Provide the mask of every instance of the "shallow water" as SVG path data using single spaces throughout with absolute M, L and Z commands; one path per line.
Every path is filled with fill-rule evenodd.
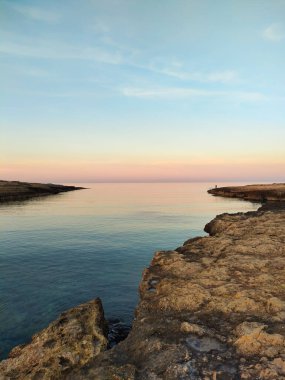
M 0 206 L 0 354 L 3 358 L 13 346 L 28 341 L 32 334 L 43 328 L 61 312 L 78 304 L 99 296 L 103 301 L 106 317 L 110 319 L 118 319 L 126 324 L 131 323 L 133 312 L 137 302 L 137 290 L 142 271 L 150 262 L 155 250 L 174 249 L 190 237 L 205 235 L 203 231 L 204 225 L 217 214 L 227 212 L 248 211 L 257 209 L 259 205 L 239 200 L 214 197 L 207 194 L 207 190 L 213 184 L 201 183 L 179 183 L 163 184 L 79 184 L 90 189 L 61 194 L 33 200 Z

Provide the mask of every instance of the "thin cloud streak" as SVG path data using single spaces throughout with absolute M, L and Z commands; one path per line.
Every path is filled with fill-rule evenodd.
M 229 98 L 233 100 L 255 102 L 266 101 L 268 98 L 264 94 L 257 92 L 243 92 L 235 91 L 237 92 L 227 91 L 217 91 L 188 88 L 144 88 L 126 87 L 121 89 L 121 93 L 125 96 L 130 97 L 144 98 L 157 99 L 189 98 L 200 97 L 220 97 Z
M 246 102 L 262 102 L 267 101 L 270 99 L 263 94 L 258 92 L 220 91 L 203 90 L 194 88 L 152 88 L 148 89 L 144 88 L 127 87 L 121 88 L 117 90 L 110 87 L 104 87 L 108 90 L 108 94 L 118 94 L 127 97 L 155 100 L 179 99 L 188 98 L 192 99 L 199 98 L 215 98 L 233 101 Z M 22 91 L 17 93 L 34 96 L 39 96 L 59 98 L 68 98 L 95 97 L 102 96 L 102 89 L 99 91 L 78 91 L 56 92 Z
M 50 23 L 54 23 L 59 21 L 60 17 L 58 13 L 53 12 L 39 8 L 27 6 L 16 5 L 12 5 L 13 10 L 23 15 L 24 16 L 37 21 L 42 21 Z
M 21 56 L 31 58 L 59 60 L 82 60 L 99 62 L 114 65 L 119 65 L 132 67 L 152 72 L 169 77 L 173 77 L 182 81 L 192 81 L 202 83 L 236 84 L 240 82 L 238 74 L 235 70 L 231 70 L 207 72 L 188 72 L 175 69 L 174 67 L 162 68 L 157 67 L 151 63 L 142 64 L 135 61 L 140 59 L 138 50 L 130 49 L 113 42 L 108 41 L 105 45 L 78 47 L 65 44 L 59 44 L 54 41 L 45 41 L 38 39 L 26 41 L 19 39 L 17 41 L 5 42 L 0 43 L 0 53 L 7 55 Z
M 0 53 L 18 56 L 22 56 L 43 59 L 64 59 L 87 60 L 96 61 L 111 64 L 121 64 L 123 61 L 121 54 L 118 52 L 111 52 L 103 50 L 101 47 L 87 47 L 81 48 L 73 47 L 66 45 L 57 46 L 52 44 L 44 46 L 41 43 L 25 45 L 18 43 L 2 43 L 0 46 Z
M 155 72 L 161 74 L 177 78 L 184 81 L 194 81 L 204 83 L 214 83 L 231 84 L 235 84 L 240 82 L 239 77 L 237 72 L 233 70 L 229 70 L 218 72 L 210 72 L 206 73 L 202 72 L 189 72 L 181 71 L 170 68 L 159 69 L 152 66 L 142 66 L 145 68 Z

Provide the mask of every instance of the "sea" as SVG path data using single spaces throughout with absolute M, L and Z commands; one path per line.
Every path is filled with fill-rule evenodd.
M 138 301 L 138 288 L 143 270 L 149 265 L 155 251 L 175 249 L 191 237 L 207 235 L 203 230 L 206 223 L 218 214 L 250 211 L 258 209 L 259 204 L 239 200 L 211 196 L 206 191 L 216 185 L 212 183 L 83 183 L 74 185 L 86 187 L 86 189 L 0 205 L 0 357 L 5 358 L 10 350 L 16 345 L 29 342 L 32 335 L 45 327 L 62 312 L 79 304 L 100 296 L 103 303 L 106 319 L 128 326 L 132 323 L 134 310 Z M 218 186 L 233 185 L 229 183 L 217 183 Z

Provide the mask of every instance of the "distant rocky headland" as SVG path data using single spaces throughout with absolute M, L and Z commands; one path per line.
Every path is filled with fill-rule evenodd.
M 10 202 L 22 200 L 49 195 L 56 194 L 64 192 L 78 190 L 83 189 L 82 187 L 68 186 L 53 184 L 29 183 L 25 182 L 13 181 L 8 181 L 0 180 L 0 203 L 6 202 Z
M 101 302 L 97 299 L 67 311 L 45 329 L 33 337 L 31 343 L 13 348 L 8 359 L 0 362 L 0 379 L 30 379 L 161 380 L 236 380 L 240 379 L 265 380 L 285 380 L 285 211 L 274 206 L 271 210 L 262 208 L 255 212 L 220 215 L 206 225 L 205 230 L 210 236 L 189 239 L 180 247 L 174 250 L 157 252 L 148 268 L 144 271 L 140 285 L 140 301 L 136 309 L 132 328 L 127 338 L 111 349 L 107 349 L 107 327 Z M 269 192 L 268 185 L 255 186 L 255 197 L 264 190 Z M 229 193 L 244 194 L 244 189 L 238 191 L 231 186 Z M 270 185 L 273 192 L 275 186 L 280 190 L 284 185 Z M 220 189 L 214 189 L 217 196 Z
M 272 201 L 285 201 L 285 182 L 280 184 L 262 184 L 241 186 L 223 187 L 219 187 L 212 189 L 208 190 L 208 194 L 209 193 L 216 196 L 228 197 L 233 198 L 241 198 L 245 200 L 261 202 Z

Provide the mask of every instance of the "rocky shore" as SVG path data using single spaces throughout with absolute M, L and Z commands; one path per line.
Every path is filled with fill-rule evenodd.
M 9 355 L 10 359 L 0 362 L 0 379 L 63 379 L 77 367 L 82 367 L 97 355 L 101 350 L 106 350 L 108 341 L 106 337 L 108 329 L 100 299 L 96 299 L 84 304 L 80 305 L 66 312 L 62 313 L 60 317 L 46 328 L 32 337 L 32 341 L 27 345 L 21 345 L 14 348 Z
M 285 184 L 281 183 L 282 184 L 262 184 L 241 186 L 223 187 L 219 187 L 212 189 L 208 190 L 208 193 L 213 194 L 211 195 L 233 198 L 240 198 L 245 200 L 261 202 L 272 201 L 276 202 L 277 201 L 285 201 Z
M 61 185 L 55 184 L 49 184 L 31 183 L 15 181 L 6 181 L 0 180 L 0 203 L 31 199 L 32 198 L 50 195 L 65 192 L 83 189 L 82 187 L 68 186 Z
M 260 379 L 285 380 L 285 211 L 277 208 L 270 210 L 262 209 L 254 212 L 220 215 L 206 225 L 205 230 L 210 236 L 192 238 L 175 250 L 157 252 L 148 268 L 144 271 L 140 287 L 140 301 L 136 309 L 134 323 L 127 338 L 107 351 L 107 330 L 102 307 L 98 299 L 68 311 L 46 329 L 33 337 L 32 342 L 25 346 L 16 347 L 10 354 L 10 358 L 0 363 L 0 379 L 51 379 L 146 380 L 217 380 Z

